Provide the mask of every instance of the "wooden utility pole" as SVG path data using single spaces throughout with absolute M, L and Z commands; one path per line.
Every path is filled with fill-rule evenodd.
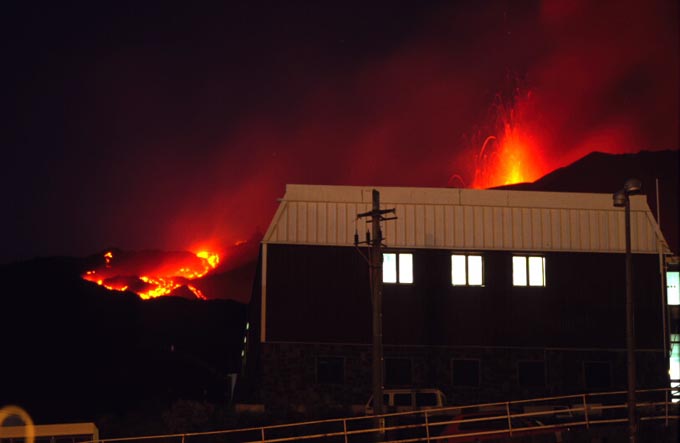
M 371 270 L 372 304 L 373 311 L 372 314 L 372 372 L 373 388 L 374 408 L 375 414 L 382 414 L 384 411 L 383 398 L 383 353 L 382 330 L 382 263 L 379 192 L 373 189 L 372 204 L 372 231 L 371 254 L 370 266 Z
M 371 238 L 367 238 L 366 243 L 370 244 L 370 258 L 369 262 L 372 310 L 372 375 L 373 413 L 377 416 L 384 413 L 383 394 L 383 352 L 382 329 L 382 295 L 383 277 L 382 264 L 383 260 L 382 253 L 382 233 L 380 225 L 380 221 L 397 219 L 396 217 L 384 218 L 382 214 L 395 213 L 395 209 L 380 210 L 380 194 L 375 188 L 372 192 L 372 211 L 358 214 L 357 218 L 371 217 Z M 382 433 L 378 433 L 377 442 L 382 440 Z M 381 426 L 382 422 L 380 419 L 375 425 Z M 355 238 L 355 244 L 358 244 L 358 238 Z

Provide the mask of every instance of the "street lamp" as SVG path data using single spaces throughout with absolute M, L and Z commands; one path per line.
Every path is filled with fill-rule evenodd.
M 632 178 L 626 181 L 622 189 L 613 194 L 613 203 L 615 207 L 625 207 L 625 245 L 626 249 L 625 262 L 626 286 L 626 336 L 627 358 L 627 380 L 628 384 L 627 399 L 629 438 L 630 443 L 637 443 L 637 428 L 635 391 L 636 379 L 635 352 L 634 304 L 633 303 L 632 270 L 631 236 L 630 221 L 630 195 L 640 194 L 642 185 L 640 180 Z

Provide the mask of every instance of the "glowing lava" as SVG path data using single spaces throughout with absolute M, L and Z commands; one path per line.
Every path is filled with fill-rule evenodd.
M 104 267 L 87 271 L 82 278 L 114 291 L 133 291 L 143 299 L 147 299 L 174 294 L 179 289 L 184 287 L 197 298 L 205 300 L 206 296 L 194 285 L 188 283 L 204 276 L 217 267 L 220 262 L 219 254 L 207 251 L 200 251 L 194 254 L 182 252 L 176 253 L 153 253 L 125 254 L 119 259 L 115 257 L 113 251 L 107 251 L 104 255 Z
M 546 172 L 541 157 L 541 144 L 537 137 L 538 128 L 529 121 L 529 109 L 532 105 L 531 94 L 523 94 L 517 93 L 507 105 L 499 95 L 496 100 L 493 108 L 495 115 L 494 131 L 497 135 L 487 135 L 475 159 L 474 177 L 471 187 L 481 189 L 532 181 L 538 179 Z

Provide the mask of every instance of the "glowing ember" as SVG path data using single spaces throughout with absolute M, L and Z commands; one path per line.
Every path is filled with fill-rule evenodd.
M 206 296 L 194 285 L 188 284 L 192 280 L 199 279 L 217 267 L 220 261 L 219 254 L 203 250 L 195 254 L 187 253 L 155 253 L 151 255 L 137 254 L 121 258 L 115 257 L 112 251 L 107 251 L 104 255 L 104 267 L 99 269 L 86 271 L 82 278 L 114 291 L 131 291 L 136 293 L 143 299 L 147 299 L 170 295 L 183 286 L 197 298 L 205 300 Z
M 534 122 L 528 121 L 529 108 L 532 104 L 530 93 L 522 94 L 517 90 L 509 106 L 499 95 L 493 107 L 495 115 L 494 131 L 497 135 L 487 135 L 475 159 L 475 170 L 474 177 L 471 187 L 479 189 L 489 188 L 517 183 L 534 181 L 539 178 L 546 172 L 541 159 L 541 152 L 540 143 L 537 137 L 537 129 Z

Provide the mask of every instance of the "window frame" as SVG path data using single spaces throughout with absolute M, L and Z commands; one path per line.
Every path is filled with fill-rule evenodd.
M 450 256 L 451 260 L 450 273 L 451 278 L 450 281 L 451 286 L 456 287 L 485 287 L 485 273 L 486 269 L 485 264 L 484 255 L 480 253 L 469 253 L 451 252 Z M 479 257 L 481 262 L 481 284 L 470 284 L 470 257 Z M 454 269 L 454 257 L 464 257 L 465 261 L 465 283 L 454 283 L 453 273 Z
M 407 251 L 390 251 L 382 253 L 382 283 L 390 285 L 394 284 L 401 285 L 410 285 L 414 284 L 415 277 L 414 276 L 414 256 L 413 252 Z M 385 281 L 385 255 L 395 255 L 395 271 L 396 281 Z M 411 261 L 410 270 L 410 281 L 402 281 L 401 256 L 406 256 L 406 255 L 410 256 L 410 263 Z
M 545 255 L 535 254 L 513 254 L 511 263 L 512 269 L 512 287 L 523 287 L 542 288 L 547 287 L 546 259 Z M 541 284 L 532 284 L 531 259 L 534 258 L 541 258 Z M 516 267 L 515 263 L 518 258 L 524 260 L 524 284 L 517 283 L 516 278 Z

